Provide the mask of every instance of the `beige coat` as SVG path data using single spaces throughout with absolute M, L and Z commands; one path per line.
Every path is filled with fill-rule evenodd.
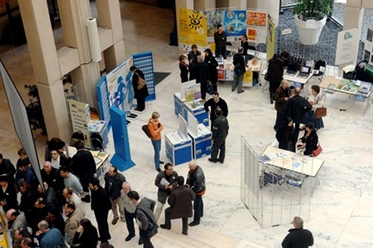
M 80 220 L 84 218 L 85 214 L 81 210 L 77 208 L 66 220 L 65 223 L 65 236 L 68 235 L 68 243 L 70 246 L 72 245 L 74 236 L 76 231 L 80 224 L 79 225 Z

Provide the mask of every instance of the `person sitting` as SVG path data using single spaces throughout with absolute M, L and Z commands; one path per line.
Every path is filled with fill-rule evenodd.
M 318 141 L 318 136 L 314 127 L 314 124 L 310 122 L 307 122 L 305 126 L 305 131 L 304 135 L 300 140 L 301 142 L 302 143 L 297 145 L 297 149 L 301 149 L 305 148 L 304 153 L 304 155 L 312 155 L 312 152 L 317 149 Z

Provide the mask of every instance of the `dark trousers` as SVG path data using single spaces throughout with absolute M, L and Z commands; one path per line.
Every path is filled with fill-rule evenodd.
M 284 114 L 282 112 L 278 111 L 277 110 L 275 125 L 275 127 L 276 131 L 279 127 L 280 129 L 280 127 L 283 122 L 284 118 Z
M 146 97 L 144 96 L 139 96 L 135 99 L 137 99 L 137 108 L 142 111 L 143 110 L 145 110 L 145 101 Z
M 202 196 L 200 195 L 196 195 L 196 197 L 194 201 L 194 218 L 193 222 L 200 223 L 200 219 L 203 215 L 203 203 Z
M 215 57 L 217 57 L 221 55 L 225 59 L 227 58 L 226 53 L 226 47 L 216 47 L 215 50 Z
M 136 219 L 136 213 L 130 213 L 124 209 L 125 213 L 125 217 L 127 228 L 130 236 L 131 235 L 135 235 L 134 220 L 135 217 Z
M 143 247 L 146 248 L 154 248 L 154 247 L 151 242 L 147 232 L 148 231 L 140 229 L 140 240 L 144 241 L 143 242 Z
M 217 159 L 219 151 L 220 150 L 219 158 L 218 160 L 222 163 L 224 162 L 225 156 L 225 142 L 214 142 L 212 147 L 212 151 L 211 158 L 212 160 L 217 161 Z
M 172 228 L 171 227 L 171 223 L 170 214 L 172 210 L 170 206 L 169 208 L 165 209 L 165 223 L 166 227 Z M 186 234 L 188 230 L 188 218 L 186 217 L 187 218 L 182 218 L 182 232 Z
M 270 81 L 269 84 L 269 96 L 272 103 L 274 95 L 274 94 L 277 88 L 280 86 L 281 82 L 280 80 L 280 82 L 276 82 Z
M 292 146 L 291 149 L 292 147 L 291 151 L 293 152 L 296 152 L 296 145 L 298 141 L 299 131 L 299 129 L 300 123 L 295 123 L 294 132 L 293 131 L 292 142 Z
M 101 243 L 107 242 L 107 240 L 111 239 L 111 236 L 109 232 L 109 228 L 107 220 L 109 210 L 104 210 L 106 211 L 99 211 L 101 212 L 94 211 L 94 213 L 97 223 L 100 236 Z

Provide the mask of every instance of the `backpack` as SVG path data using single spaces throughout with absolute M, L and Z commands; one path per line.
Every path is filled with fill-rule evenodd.
M 142 127 L 143 132 L 147 135 L 148 138 L 152 138 L 152 136 L 148 126 L 148 124 L 144 125 Z
M 234 71 L 236 75 L 240 75 L 244 74 L 244 71 L 240 63 L 239 62 L 236 66 L 235 64 Z

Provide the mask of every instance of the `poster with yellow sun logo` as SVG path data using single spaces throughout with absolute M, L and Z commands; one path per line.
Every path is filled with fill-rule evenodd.
M 184 9 L 179 9 L 179 46 L 181 49 L 189 51 L 192 44 L 196 44 L 198 46 L 203 47 L 207 47 L 207 20 L 206 16 L 203 11 L 199 11 Z

